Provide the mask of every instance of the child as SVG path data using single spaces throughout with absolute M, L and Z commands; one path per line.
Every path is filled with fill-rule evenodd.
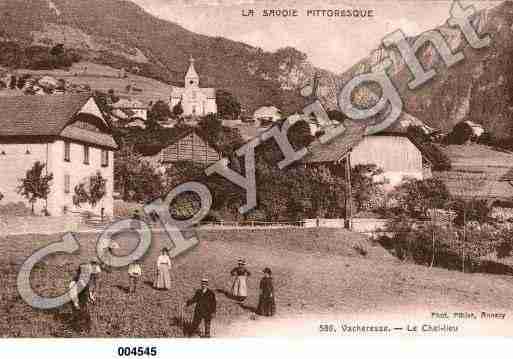
M 129 264 L 128 268 L 129 282 L 129 293 L 135 293 L 138 281 L 142 274 L 142 269 L 139 263 L 139 261 L 133 261 L 135 262 Z
M 96 302 L 96 294 L 98 291 L 98 279 L 99 275 L 101 272 L 101 268 L 99 264 L 96 260 L 92 260 L 89 265 L 90 265 L 90 271 L 91 273 L 89 287 L 89 296 L 92 303 Z

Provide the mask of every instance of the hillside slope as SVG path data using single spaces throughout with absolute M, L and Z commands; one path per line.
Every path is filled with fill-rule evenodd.
M 118 68 L 138 66 L 145 75 L 155 77 L 177 85 L 182 84 L 190 55 L 197 59 L 196 68 L 201 77 L 201 85 L 225 89 L 235 94 L 249 112 L 260 105 L 273 103 L 286 112 L 294 112 L 302 108 L 303 100 L 296 89 L 317 70 L 308 62 L 305 55 L 291 47 L 272 53 L 238 42 L 218 37 L 211 37 L 193 33 L 176 24 L 159 19 L 149 14 L 132 2 L 120 0 L 32 0 L 26 3 L 15 0 L 3 0 L 0 4 L 0 40 L 11 41 L 28 46 L 40 45 L 50 47 L 61 42 L 65 47 L 79 50 L 84 59 Z M 324 78 L 335 78 L 328 71 L 320 71 Z M 327 95 L 328 90 L 325 85 L 321 90 Z
M 354 66 L 344 74 L 343 84 L 359 73 L 368 71 L 370 67 L 387 57 L 392 60 L 393 66 L 389 72 L 390 76 L 403 99 L 405 111 L 431 126 L 449 132 L 455 124 L 464 120 L 470 120 L 479 123 L 499 137 L 508 138 L 513 137 L 513 2 L 507 1 L 491 9 L 478 12 L 471 20 L 474 27 L 481 37 L 488 33 L 492 40 L 490 46 L 479 50 L 471 48 L 458 29 L 449 27 L 447 23 L 436 28 L 448 42 L 453 53 L 463 50 L 464 60 L 449 68 L 444 65 L 441 58 L 430 43 L 418 49 L 417 56 L 425 69 L 434 68 L 438 74 L 427 83 L 413 91 L 408 88 L 408 82 L 412 80 L 412 75 L 400 55 L 396 47 L 385 48 L 381 46 Z M 419 37 L 413 37 L 408 40 L 412 43 Z

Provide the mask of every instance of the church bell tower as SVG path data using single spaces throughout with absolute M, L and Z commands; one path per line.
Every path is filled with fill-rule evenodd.
M 199 87 L 199 77 L 194 67 L 194 59 L 191 55 L 190 61 L 190 65 L 188 70 L 185 76 L 185 86 L 186 88 L 195 87 Z

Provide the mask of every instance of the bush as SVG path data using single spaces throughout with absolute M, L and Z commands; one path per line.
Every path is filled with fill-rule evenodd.
M 497 258 L 501 259 L 510 256 L 513 249 L 513 246 L 510 240 L 504 240 L 506 241 L 501 241 L 496 248 Z
M 510 237 L 508 231 L 498 231 L 490 226 L 473 227 L 468 226 L 465 237 L 463 233 L 463 229 L 459 227 L 455 228 L 417 224 L 402 218 L 388 225 L 387 232 L 395 233 L 392 238 L 384 237 L 379 238 L 380 244 L 398 258 L 404 261 L 409 261 L 423 265 L 431 265 L 453 270 L 461 270 L 465 264 L 465 272 L 480 271 L 484 269 L 481 258 L 498 250 L 501 242 Z M 507 249 L 504 244 L 503 248 L 505 253 Z
M 15 202 L 10 202 L 3 205 L 0 205 L 0 216 L 19 216 L 21 217 L 28 216 L 32 215 L 31 208 L 27 207 L 25 203 L 21 202 L 13 203 Z
M 392 238 L 384 237 L 380 238 L 379 243 L 401 260 L 406 261 L 410 261 L 416 264 L 441 267 L 448 269 L 458 270 L 462 268 L 462 258 L 460 253 L 456 247 L 450 245 L 458 239 L 447 231 L 440 228 L 435 229 L 435 240 L 433 244 L 433 228 L 426 228 L 422 229 L 413 229 L 408 232 L 400 232 L 395 234 Z

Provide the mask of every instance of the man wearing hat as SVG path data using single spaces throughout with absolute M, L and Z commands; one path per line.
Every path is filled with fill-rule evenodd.
M 192 324 L 191 333 L 197 333 L 200 324 L 203 319 L 204 325 L 204 337 L 208 338 L 210 337 L 211 321 L 214 316 L 216 312 L 216 298 L 214 292 L 208 288 L 208 279 L 204 277 L 201 281 L 201 288 L 196 291 L 194 296 L 186 302 L 186 306 L 196 303 Z

